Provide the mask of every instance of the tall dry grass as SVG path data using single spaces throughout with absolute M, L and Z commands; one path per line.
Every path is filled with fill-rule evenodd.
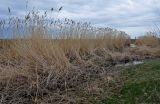
M 155 47 L 160 45 L 160 41 L 157 35 L 151 32 L 147 32 L 149 33 L 146 33 L 146 35 L 140 37 L 136 40 L 136 44 L 140 46 L 145 45 L 143 46 L 148 46 Z
M 134 48 L 130 48 L 130 37 L 124 32 L 109 28 L 102 28 L 94 27 L 87 23 L 78 22 L 68 19 L 56 20 L 53 18 L 48 18 L 47 15 L 48 11 L 43 12 L 33 10 L 33 11 L 27 13 L 24 18 L 19 18 L 10 16 L 8 20 L 0 20 L 0 37 L 1 35 L 0 45 L 0 103 L 10 103 L 15 104 L 20 103 L 33 104 L 49 104 L 47 103 L 56 104 L 75 104 L 84 102 L 87 104 L 92 103 L 96 98 L 96 101 L 102 97 L 101 92 L 102 94 L 103 90 L 99 88 L 99 84 L 92 83 L 96 80 L 99 80 L 104 83 L 108 87 L 112 78 L 107 75 L 112 76 L 112 72 L 114 72 L 114 68 L 112 71 L 110 68 L 112 66 L 119 63 L 126 63 L 130 61 L 134 60 L 138 57 L 149 56 L 159 57 L 160 53 L 158 40 L 157 37 L 149 35 L 140 38 L 135 41 L 138 47 Z M 85 99 L 83 99 L 87 97 L 92 98 L 91 100 Z M 88 91 L 89 95 L 85 93 L 85 96 L 83 93 Z M 9 7 L 9 13 L 12 11 Z M 52 8 L 50 12 L 53 12 L 53 8 Z M 61 7 L 59 11 L 63 8 Z
M 0 52 L 0 92 L 2 96 L 0 99 L 2 103 L 32 103 L 36 104 L 45 103 L 43 104 L 51 103 L 60 104 L 65 103 L 76 104 L 78 100 L 83 101 L 85 97 L 81 96 L 81 92 L 75 92 L 81 89 L 87 91 L 91 90 L 88 88 L 84 88 L 83 85 L 89 86 L 92 81 L 97 78 L 104 81 L 108 84 L 108 80 L 105 77 L 110 70 L 109 67 L 118 63 L 125 63 L 131 60 L 132 55 L 127 49 L 130 43 L 130 39 L 128 35 L 124 32 L 109 28 L 102 28 L 94 27 L 87 23 L 76 22 L 72 20 L 67 19 L 61 20 L 55 20 L 52 18 L 47 18 L 47 12 L 45 12 L 41 15 L 40 11 L 32 11 L 26 14 L 25 18 L 20 18 L 10 17 L 8 21 L 1 20 L 1 37 L 0 43 L 1 47 Z M 10 31 L 7 34 L 5 30 Z M 6 37 L 8 39 L 3 39 Z
M 41 15 L 40 11 L 30 11 L 25 17 L 25 19 L 15 18 L 13 17 L 8 19 L 8 24 L 3 24 L 2 23 L 4 30 L 7 26 L 10 32 L 8 38 L 12 38 L 10 40 L 6 41 L 2 40 L 2 47 L 9 47 L 9 49 L 7 57 L 12 56 L 10 58 L 27 60 L 25 61 L 29 62 L 29 65 L 35 66 L 35 64 L 41 65 L 42 66 L 47 67 L 51 66 L 58 70 L 66 70 L 70 68 L 71 67 L 71 63 L 74 59 L 78 62 L 79 62 L 83 61 L 82 57 L 90 53 L 92 50 L 100 48 L 102 49 L 106 49 L 119 51 L 123 50 L 126 46 L 128 46 L 130 42 L 129 37 L 125 32 L 123 32 L 108 28 L 99 28 L 90 26 L 88 23 L 82 23 L 67 19 L 61 20 L 48 20 L 47 16 L 47 12 L 45 12 Z
M 136 56 L 137 54 L 137 57 L 145 59 L 152 58 L 159 58 L 160 56 L 160 39 L 158 35 L 154 32 L 148 32 L 143 36 L 137 37 L 139 38 L 135 40 L 135 45 L 136 43 L 137 47 L 130 49 L 129 49 L 131 54 L 135 55 Z

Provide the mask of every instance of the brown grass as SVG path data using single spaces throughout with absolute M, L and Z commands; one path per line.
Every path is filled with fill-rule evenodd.
M 96 28 L 91 26 L 86 23 L 77 23 L 72 20 L 65 19 L 65 21 L 53 21 L 45 23 L 45 16 L 40 16 L 37 12 L 32 12 L 27 14 L 25 20 L 15 18 L 10 20 L 10 25 L 7 24 L 6 26 L 11 26 L 16 27 L 10 34 L 12 38 L 7 40 L 1 39 L 0 42 L 0 97 L 0 103 L 13 104 L 21 103 L 26 104 L 59 104 L 67 104 L 80 103 L 82 102 L 88 104 L 102 99 L 102 95 L 100 95 L 103 91 L 100 85 L 103 84 L 109 87 L 108 85 L 113 78 L 114 69 L 110 70 L 110 67 L 116 64 L 121 63 L 126 63 L 130 61 L 134 60 L 134 55 L 140 55 L 159 56 L 159 49 L 157 41 L 157 38 L 152 37 L 148 37 L 143 39 L 140 38 L 136 43 L 140 45 L 146 44 L 147 46 L 129 49 L 130 42 L 130 38 L 126 33 L 118 31 L 113 29 L 107 28 Z M 152 47 L 148 47 L 150 44 L 158 47 L 154 47 L 154 52 Z M 98 80 L 101 82 L 105 82 L 99 84 L 94 80 Z M 51 27 L 53 28 L 53 32 L 49 32 Z M 24 31 L 21 31 L 21 25 L 24 29 Z M 3 31 L 5 26 L 1 26 Z M 87 97 L 91 100 L 86 99 Z M 50 24 L 49 26 L 45 24 Z
M 139 46 L 143 46 L 141 45 L 145 46 L 148 46 L 155 47 L 160 45 L 160 41 L 158 37 L 156 35 L 148 34 L 140 37 L 136 40 L 136 44 Z

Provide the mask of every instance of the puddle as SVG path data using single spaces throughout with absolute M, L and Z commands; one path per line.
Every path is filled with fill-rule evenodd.
M 134 62 L 130 62 L 125 64 L 117 64 L 116 67 L 125 66 L 137 65 L 145 63 L 142 61 L 132 61 Z
M 134 44 L 130 44 L 131 49 L 132 48 L 135 48 L 137 46 Z
M 141 61 L 133 61 L 133 65 L 143 64 L 145 62 Z

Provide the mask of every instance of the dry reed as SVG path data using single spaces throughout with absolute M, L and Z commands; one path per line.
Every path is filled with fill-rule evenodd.
M 0 41 L 0 85 L 1 103 L 13 103 L 11 104 L 22 103 L 28 104 L 35 103 L 43 104 L 53 103 L 57 104 L 66 103 L 77 103 L 77 101 L 85 101 L 83 96 L 77 94 L 78 89 L 85 90 L 83 84 L 89 86 L 95 86 L 95 88 L 93 89 L 89 87 L 87 91 L 89 91 L 92 95 L 92 90 L 99 92 L 101 91 L 98 85 L 89 84 L 94 79 L 98 79 L 102 80 L 108 84 L 108 80 L 104 78 L 110 72 L 109 67 L 114 65 L 118 63 L 126 63 L 132 59 L 132 53 L 136 52 L 137 53 L 136 49 L 130 50 L 126 50 L 130 44 L 130 37 L 124 32 L 109 28 L 100 28 L 91 26 L 87 23 L 76 22 L 72 20 L 67 19 L 61 20 L 53 20 L 52 18 L 48 19 L 46 10 L 41 16 L 40 11 L 34 11 L 34 10 L 26 14 L 25 19 L 20 18 L 10 17 L 8 21 L 1 20 L 0 23 L 1 36 L 2 38 Z M 154 40 L 157 45 L 155 38 L 149 38 L 151 42 L 146 43 L 153 43 Z M 142 44 L 141 40 L 137 40 L 137 44 Z M 153 54 L 159 55 L 156 50 Z M 5 40 L 5 34 L 8 34 Z M 63 8 L 60 6 L 59 11 Z M 51 12 L 55 9 L 51 8 Z M 10 33 L 6 33 L 6 27 L 8 32 Z M 11 10 L 9 7 L 9 13 Z M 75 95 L 77 97 L 74 99 Z

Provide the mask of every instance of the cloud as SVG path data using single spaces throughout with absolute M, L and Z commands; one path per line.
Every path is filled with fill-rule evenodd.
M 132 35 L 132 37 L 144 34 L 145 31 L 149 31 L 150 29 L 149 28 L 159 23 L 160 12 L 159 11 L 160 7 L 160 3 L 159 0 L 44 0 L 29 0 L 28 3 L 28 9 L 32 9 L 34 7 L 33 6 L 42 10 L 51 10 L 49 9 L 53 7 L 53 8 L 57 9 L 61 6 L 63 6 L 63 10 L 58 14 L 55 15 L 59 17 L 57 18 L 68 18 L 79 21 L 88 21 L 92 23 L 92 25 L 97 26 L 102 26 L 115 28 L 126 31 L 128 34 Z M 7 7 L 11 7 L 13 11 L 13 15 L 22 15 L 26 12 L 25 11 L 26 2 L 22 0 L 16 0 L 11 2 L 10 0 L 4 0 L 6 1 L 1 1 L 1 5 L 0 9 L 1 17 L 5 17 L 8 15 L 7 8 Z M 48 14 L 51 16 L 54 14 Z

